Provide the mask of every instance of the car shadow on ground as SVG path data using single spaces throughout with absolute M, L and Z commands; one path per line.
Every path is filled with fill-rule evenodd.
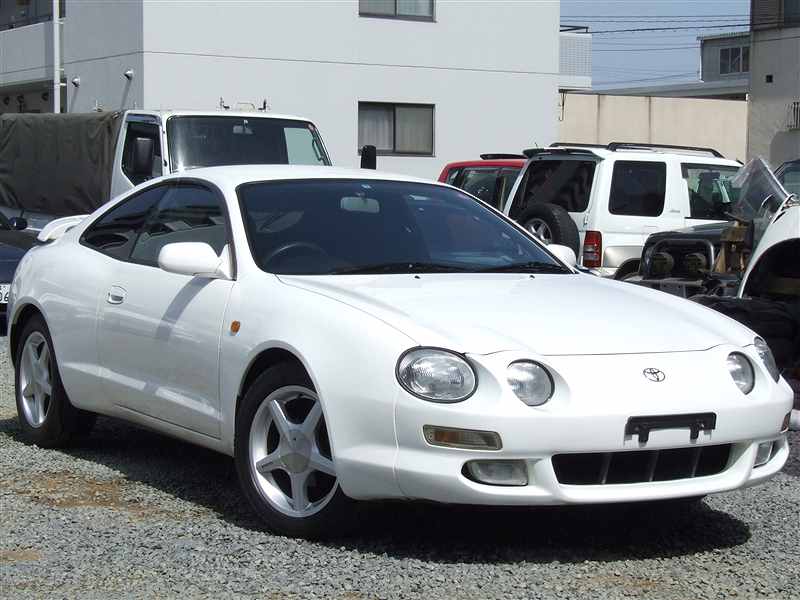
M 714 510 L 703 502 L 691 505 L 636 504 L 581 507 L 494 508 L 451 506 L 422 503 L 374 503 L 366 505 L 358 532 L 351 536 L 319 542 L 325 545 L 400 558 L 439 562 L 574 562 L 649 559 L 683 555 L 740 545 L 750 540 L 750 530 L 747 524 L 726 512 Z M 257 532 L 265 529 L 240 492 L 232 458 L 106 418 L 100 418 L 91 436 L 60 452 L 113 469 L 129 481 L 138 482 L 193 505 L 235 526 Z M 0 433 L 21 441 L 17 418 L 0 419 Z

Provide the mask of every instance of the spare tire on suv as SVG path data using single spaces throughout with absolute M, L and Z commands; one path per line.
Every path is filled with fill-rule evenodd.
M 577 226 L 566 210 L 556 204 L 535 202 L 527 207 L 517 220 L 526 230 L 536 235 L 545 242 L 567 246 L 573 250 L 577 257 L 580 251 L 580 240 Z

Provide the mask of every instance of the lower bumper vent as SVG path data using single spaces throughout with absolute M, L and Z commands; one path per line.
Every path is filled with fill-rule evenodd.
M 715 475 L 723 472 L 728 465 L 732 444 L 660 450 L 647 450 L 601 453 L 560 454 L 553 456 L 552 462 L 558 483 L 572 485 L 592 485 L 625 484 L 658 481 L 668 481 Z

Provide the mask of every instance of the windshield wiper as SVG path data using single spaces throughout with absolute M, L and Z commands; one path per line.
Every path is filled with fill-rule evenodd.
M 490 267 L 482 269 L 479 272 L 486 273 L 511 273 L 515 272 L 528 273 L 570 273 L 563 267 L 554 263 L 539 261 L 530 261 L 522 263 L 515 263 Z
M 331 272 L 333 274 L 385 274 L 424 273 L 464 272 L 468 269 L 451 265 L 440 263 L 424 262 L 405 261 L 401 262 L 390 262 L 337 269 Z

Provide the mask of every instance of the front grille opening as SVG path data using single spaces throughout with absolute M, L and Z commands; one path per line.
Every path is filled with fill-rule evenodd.
M 553 456 L 552 463 L 558 481 L 563 484 L 574 485 L 590 485 L 623 484 L 657 481 L 670 481 L 718 474 L 725 470 L 729 461 L 732 444 L 660 450 L 647 450 L 601 453 L 557 454 Z

